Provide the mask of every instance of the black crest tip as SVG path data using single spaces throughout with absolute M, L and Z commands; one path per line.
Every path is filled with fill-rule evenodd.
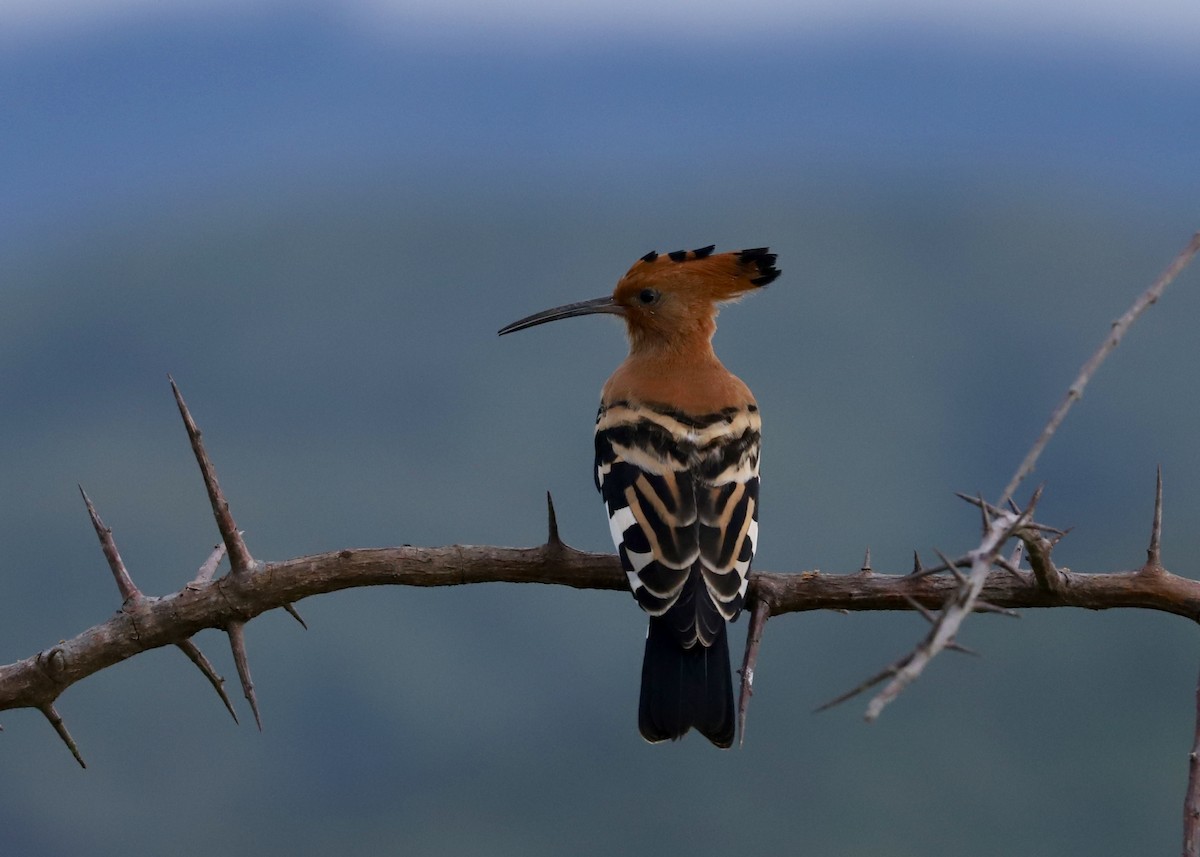
M 691 251 L 694 259 L 702 259 L 711 255 L 715 248 L 715 245 L 707 245 L 707 246 L 695 249 Z
M 656 261 L 659 255 L 657 251 L 650 251 L 650 252 L 639 258 L 643 262 L 650 263 Z
M 761 247 L 741 250 L 738 257 L 742 264 L 749 265 L 753 264 L 759 275 L 751 279 L 752 284 L 759 287 L 766 286 L 778 278 L 782 272 L 775 267 L 778 254 L 770 253 L 768 247 Z
M 668 258 L 672 261 L 677 262 L 681 262 L 687 259 L 688 251 L 684 250 L 679 250 L 668 253 Z

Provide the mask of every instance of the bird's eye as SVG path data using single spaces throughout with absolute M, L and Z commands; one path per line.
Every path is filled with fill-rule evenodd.
M 638 299 L 641 304 L 647 306 L 652 305 L 658 302 L 660 298 L 660 294 L 657 290 L 650 288 L 645 288 L 638 293 Z

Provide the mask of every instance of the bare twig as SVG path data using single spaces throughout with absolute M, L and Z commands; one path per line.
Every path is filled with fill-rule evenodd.
M 1183 857 L 1200 857 L 1200 681 L 1198 681 L 1196 693 L 1196 721 L 1193 744 L 1189 756 L 1187 790 L 1185 796 L 1183 826 L 1184 830 Z
M 759 600 L 754 603 L 751 615 L 741 675 L 741 683 L 738 707 L 738 723 L 739 747 L 744 745 L 746 719 L 749 701 L 753 693 L 753 684 L 756 665 L 766 624 L 770 617 L 771 610 L 767 601 Z
M 994 507 L 986 503 L 982 497 L 972 501 L 980 508 L 984 535 L 978 547 L 970 553 L 972 570 L 965 577 L 958 572 L 956 563 L 943 558 L 943 564 L 961 584 L 955 598 L 949 602 L 928 635 L 916 646 L 911 655 L 892 665 L 896 671 L 888 685 L 871 700 L 866 713 L 866 720 L 873 721 L 890 701 L 919 676 L 931 659 L 951 641 L 965 617 L 974 611 L 984 581 L 991 571 L 1007 538 L 1030 525 L 1033 510 L 1041 493 L 1040 487 L 1024 512 L 1011 511 L 998 518 L 994 512 L 1012 501 L 1015 490 L 1034 468 L 1038 459 L 1075 401 L 1081 397 L 1088 382 L 1111 351 L 1115 349 L 1132 323 L 1161 296 L 1166 287 L 1187 265 L 1200 249 L 1199 231 L 1154 283 L 1136 299 L 1130 308 L 1116 321 L 1098 349 L 1085 363 L 1060 404 L 1052 413 L 1047 424 L 1022 461 Z M 1031 565 L 1042 588 L 1055 591 L 1062 586 L 1061 575 L 1049 560 L 1050 551 L 1038 543 L 1039 535 L 1026 541 Z
M 1200 249 L 1200 232 L 1198 232 L 1152 285 L 1138 297 L 1126 312 L 1113 323 L 1108 335 L 1098 349 L 1085 363 L 1063 399 L 1053 412 L 1042 432 L 1028 452 L 1008 484 L 996 505 L 1000 507 L 1013 497 L 1019 485 L 1033 470 L 1040 456 L 1075 401 L 1081 398 L 1085 388 L 1093 375 L 1106 358 L 1119 344 L 1128 329 L 1145 310 L 1156 302 L 1170 283 L 1183 271 Z

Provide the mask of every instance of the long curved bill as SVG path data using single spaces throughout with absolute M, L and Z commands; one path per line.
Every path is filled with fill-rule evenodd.
M 516 321 L 500 329 L 497 335 L 504 335 L 548 322 L 571 317 L 592 314 L 607 314 L 624 315 L 624 309 L 610 296 L 578 302 L 542 311 Z

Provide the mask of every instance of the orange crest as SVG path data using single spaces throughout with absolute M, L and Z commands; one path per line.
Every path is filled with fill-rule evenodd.
M 713 245 L 689 251 L 678 251 L 663 255 L 651 251 L 634 264 L 617 285 L 612 297 L 612 302 L 622 310 L 634 341 L 644 338 L 670 340 L 699 330 L 710 335 L 718 304 L 740 298 L 744 294 L 773 282 L 781 273 L 775 266 L 776 256 L 765 247 L 713 254 Z

